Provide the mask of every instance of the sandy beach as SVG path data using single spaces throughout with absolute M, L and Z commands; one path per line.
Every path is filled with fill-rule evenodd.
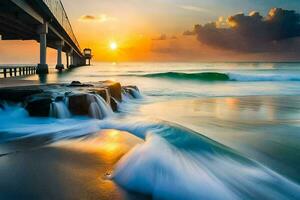
M 1 153 L 0 162 L 0 199 L 146 199 L 146 197 L 137 194 L 126 192 L 118 186 L 111 180 L 108 179 L 106 175 L 111 173 L 116 162 L 128 151 L 136 144 L 141 143 L 141 140 L 127 133 L 113 130 L 107 130 L 92 135 L 88 137 L 48 144 L 48 138 L 30 138 L 6 144 L 0 144 Z

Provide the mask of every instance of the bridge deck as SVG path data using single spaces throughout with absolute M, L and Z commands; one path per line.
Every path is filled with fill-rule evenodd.
M 70 22 L 68 18 L 65 10 L 60 0 L 0 0 L 0 32 L 3 40 L 35 40 L 39 42 L 38 27 L 46 21 L 49 23 L 49 32 L 47 36 L 47 46 L 52 48 L 56 48 L 56 42 L 62 40 L 67 44 L 63 47 L 63 51 L 67 52 L 73 49 L 79 57 L 83 57 L 82 51 L 74 33 Z

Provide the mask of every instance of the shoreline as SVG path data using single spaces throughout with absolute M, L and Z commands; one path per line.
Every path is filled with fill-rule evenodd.
M 25 86 L 32 85 L 41 85 L 39 81 L 27 80 L 21 79 L 20 77 L 16 78 L 12 78 L 14 77 L 10 78 L 5 78 L 7 79 L 0 78 L 0 88 L 13 87 Z
M 114 130 L 104 130 L 80 139 L 76 139 L 66 140 L 47 145 L 37 146 L 27 140 L 10 142 L 9 144 L 0 144 L 0 148 L 9 147 L 15 152 L 0 157 L 0 183 L 1 191 L 0 198 L 3 199 L 29 198 L 34 199 L 45 199 L 45 197 L 55 199 L 138 199 L 148 199 L 150 198 L 140 194 L 127 192 L 118 186 L 111 180 L 105 179 L 105 174 L 112 171 L 116 162 L 135 145 L 144 141 L 128 133 Z

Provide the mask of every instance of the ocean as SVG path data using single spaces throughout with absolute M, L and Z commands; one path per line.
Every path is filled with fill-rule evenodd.
M 29 117 L 25 110 L 18 105 L 7 104 L 5 109 L 0 110 L 0 142 L 4 143 L 22 138 L 49 135 L 53 136 L 53 143 L 64 140 L 69 140 L 107 129 L 125 131 L 145 141 L 136 145 L 115 163 L 110 179 L 125 190 L 149 195 L 156 199 L 286 199 L 300 199 L 300 63 L 242 63 L 96 63 L 91 66 L 76 68 L 60 74 L 52 73 L 43 79 L 43 83 L 68 83 L 72 81 L 91 82 L 106 80 L 120 81 L 122 85 L 137 85 L 140 91 L 135 99 L 124 96 L 124 101 L 118 105 L 119 113 L 114 114 L 104 120 L 91 119 L 75 116 L 62 119 Z M 26 80 L 38 80 L 38 76 L 29 76 Z

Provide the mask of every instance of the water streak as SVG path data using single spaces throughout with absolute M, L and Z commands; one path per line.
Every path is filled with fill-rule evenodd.
M 70 118 L 71 116 L 71 114 L 65 102 L 61 101 L 57 102 L 52 102 L 50 108 L 50 117 L 58 118 L 62 119 L 66 118 Z
M 88 99 L 89 97 L 89 104 L 90 102 L 89 111 L 90 115 L 94 118 L 101 119 L 112 116 L 113 114 L 113 112 L 110 106 L 102 97 L 96 94 L 89 94 Z

